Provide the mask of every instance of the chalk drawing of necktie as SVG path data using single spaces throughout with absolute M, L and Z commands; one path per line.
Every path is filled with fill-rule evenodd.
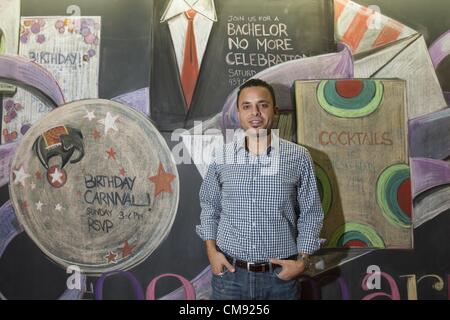
M 187 29 L 185 46 L 183 63 L 181 75 L 181 82 L 183 90 L 186 103 L 185 111 L 187 112 L 191 104 L 193 95 L 197 81 L 198 77 L 199 69 L 198 63 L 196 43 L 195 39 L 193 21 L 197 11 L 191 9 L 187 11 L 186 10 L 185 14 L 188 20 L 188 25 Z

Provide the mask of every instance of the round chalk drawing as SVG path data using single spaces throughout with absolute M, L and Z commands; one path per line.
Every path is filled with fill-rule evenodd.
M 333 195 L 331 183 L 329 178 L 326 172 L 321 166 L 314 162 L 315 170 L 317 185 L 325 218 L 327 216 L 331 208 Z
M 167 236 L 173 224 L 177 212 L 179 193 L 179 180 L 176 166 L 168 146 L 156 128 L 140 113 L 119 103 L 107 100 L 96 99 L 76 101 L 57 108 L 40 120 L 29 129 L 19 145 L 11 165 L 10 182 L 10 195 L 17 217 L 27 233 L 47 256 L 62 266 L 77 265 L 86 274 L 99 274 L 120 269 L 126 270 L 135 266 L 149 256 Z
M 412 204 L 410 170 L 408 165 L 404 164 L 395 164 L 385 169 L 378 178 L 376 188 L 377 202 L 381 210 L 383 215 L 392 225 L 403 228 L 411 228 Z
M 326 247 L 331 248 L 341 247 L 356 248 L 372 247 L 379 248 L 384 248 L 385 246 L 383 239 L 381 237 L 371 226 L 365 224 L 350 222 L 342 225 L 336 229 L 326 246 Z
M 383 84 L 378 80 L 362 80 L 352 79 L 350 80 L 324 80 L 319 83 L 317 90 L 317 97 L 319 104 L 325 111 L 334 116 L 345 118 L 354 118 L 366 116 L 376 111 L 382 101 L 383 95 Z

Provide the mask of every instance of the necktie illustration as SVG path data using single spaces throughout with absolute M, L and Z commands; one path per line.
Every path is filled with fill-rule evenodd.
M 198 63 L 196 43 L 194 31 L 193 21 L 197 11 L 191 9 L 187 11 L 186 10 L 185 14 L 188 20 L 188 25 L 187 29 L 183 63 L 181 75 L 181 82 L 183 90 L 186 103 L 186 112 L 190 107 L 198 76 L 199 71 L 199 67 Z

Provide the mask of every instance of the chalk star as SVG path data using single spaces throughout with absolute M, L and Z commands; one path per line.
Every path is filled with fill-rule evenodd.
M 116 263 L 117 261 L 116 262 L 117 256 L 117 254 L 111 251 L 109 251 L 108 255 L 105 256 L 105 259 L 106 257 L 108 263 Z
M 107 114 L 105 118 L 98 121 L 98 123 L 103 124 L 105 127 L 105 136 L 111 128 L 113 130 L 115 131 L 118 131 L 118 129 L 115 123 L 119 116 L 117 115 L 113 117 L 108 111 Z
M 38 211 L 42 211 L 42 209 L 43 203 L 40 201 L 36 203 L 35 204 Z
M 60 205 L 59 203 L 55 205 L 55 210 L 61 212 L 63 208 L 61 205 L 61 203 Z
M 115 160 L 117 159 L 115 157 L 116 153 L 113 149 L 112 147 L 107 151 L 106 151 L 108 155 L 108 159 L 112 159 L 111 158 Z
M 93 131 L 93 137 L 95 140 L 100 138 L 101 136 L 99 131 L 95 129 Z
M 33 181 L 30 185 L 31 190 L 34 190 L 36 187 L 36 185 Z
M 52 182 L 52 184 L 56 182 L 60 184 L 64 183 L 62 182 L 64 181 L 60 179 L 64 176 L 62 172 L 57 169 L 59 168 L 55 168 L 53 173 L 50 173 L 50 175 L 52 179 L 51 184 Z
M 14 176 L 14 184 L 18 184 L 19 183 L 23 186 L 25 186 L 25 179 L 31 176 L 25 172 L 23 166 L 21 166 L 19 170 L 13 170 Z
M 124 258 L 130 255 L 130 253 L 131 255 L 134 249 L 136 247 L 134 246 L 129 245 L 128 241 L 127 240 L 124 244 L 124 245 L 122 249 L 122 254 L 123 258 Z
M 94 112 L 95 111 L 87 111 L 86 109 L 86 115 L 82 118 L 85 118 L 89 120 L 89 122 L 91 122 L 93 118 L 94 119 L 96 118 Z
M 126 172 L 124 168 L 122 168 L 119 170 L 119 174 L 122 176 L 125 176 Z
M 162 192 L 172 192 L 171 183 L 176 177 L 176 176 L 166 172 L 161 162 L 158 169 L 158 174 L 155 176 L 149 177 L 147 178 L 155 184 L 155 194 L 154 192 L 155 197 L 159 195 Z
M 48 169 L 47 174 L 47 179 L 50 185 L 54 188 L 59 188 L 65 185 L 67 179 L 67 175 L 64 169 L 62 169 L 57 166 L 53 166 Z

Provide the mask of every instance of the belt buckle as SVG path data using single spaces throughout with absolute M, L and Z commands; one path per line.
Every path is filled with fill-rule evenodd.
M 256 264 L 253 262 L 247 262 L 247 271 L 249 271 L 250 273 L 251 269 L 250 271 L 250 266 Z

